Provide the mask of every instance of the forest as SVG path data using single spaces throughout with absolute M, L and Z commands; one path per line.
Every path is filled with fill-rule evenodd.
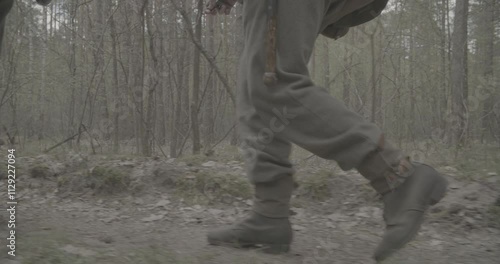
M 323 159 L 297 147 L 292 154 L 294 189 L 288 208 L 295 239 L 290 253 L 273 257 L 253 249 L 230 249 L 207 245 L 206 233 L 223 225 L 229 225 L 251 212 L 256 200 L 255 187 L 248 180 L 242 150 L 245 146 L 239 134 L 236 109 L 238 67 L 243 48 L 243 4 L 237 4 L 228 15 L 211 16 L 203 13 L 209 0 L 54 0 L 44 7 L 35 3 L 51 1 L 17 0 L 7 18 L 0 59 L 0 187 L 3 199 L 0 217 L 0 236 L 17 246 L 15 259 L 5 248 L 0 253 L 0 263 L 13 264 L 114 264 L 161 263 L 184 264 L 296 264 L 373 263 L 372 254 L 383 233 L 385 216 L 380 197 L 365 178 L 355 171 L 344 171 L 334 162 Z M 497 263 L 500 258 L 500 56 L 500 3 L 496 0 L 391 0 L 382 14 L 368 23 L 350 29 L 347 35 L 336 40 L 319 35 L 308 68 L 313 80 L 351 109 L 382 128 L 386 138 L 406 152 L 412 160 L 431 164 L 449 183 L 446 196 L 428 210 L 418 236 L 387 263 L 419 264 L 424 263 Z M 14 217 L 18 226 L 10 227 Z
M 132 153 L 146 156 L 157 155 L 176 157 L 186 153 L 210 153 L 217 144 L 238 144 L 235 110 L 236 74 L 240 52 L 243 46 L 241 4 L 228 16 L 203 16 L 206 1 L 154 0 L 128 1 L 112 1 L 58 0 L 46 7 L 38 6 L 31 1 L 18 0 L 9 17 L 1 60 L 0 91 L 1 132 L 5 141 L 45 151 L 62 142 L 71 149 L 88 149 L 94 153 Z M 309 67 L 313 79 L 347 104 L 351 108 L 382 127 L 393 141 L 399 144 L 440 145 L 444 147 L 463 148 L 475 144 L 500 145 L 500 93 L 498 77 L 499 38 L 498 3 L 494 0 L 460 1 L 399 1 L 392 1 L 382 16 L 374 21 L 351 30 L 347 36 L 336 41 L 319 36 Z

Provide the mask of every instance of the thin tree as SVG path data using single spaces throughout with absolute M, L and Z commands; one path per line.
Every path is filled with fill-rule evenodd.
M 452 144 L 464 144 L 466 139 L 467 129 L 467 109 L 468 87 L 467 83 L 468 79 L 468 69 L 467 65 L 468 51 L 468 35 L 468 25 L 467 27 L 469 8 L 469 0 L 457 0 L 455 9 L 454 28 L 452 39 L 451 81 L 452 87 L 452 118 L 449 120 L 450 124 Z

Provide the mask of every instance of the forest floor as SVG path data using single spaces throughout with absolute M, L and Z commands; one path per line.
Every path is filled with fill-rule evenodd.
M 256 249 L 232 249 L 207 245 L 206 234 L 209 230 L 231 223 L 245 216 L 251 207 L 251 189 L 246 181 L 242 161 L 235 156 L 215 157 L 196 156 L 178 159 L 132 157 L 104 155 L 85 156 L 73 153 L 18 157 L 16 163 L 18 167 L 16 227 L 16 258 L 9 257 L 5 245 L 1 247 L 0 263 L 5 264 L 115 264 L 154 264 L 158 263 L 187 264 L 262 264 L 374 263 L 371 256 L 383 233 L 382 205 L 366 181 L 354 171 L 342 172 L 334 164 L 317 158 L 299 159 L 297 163 L 297 179 L 300 184 L 293 198 L 292 219 L 295 237 L 291 252 L 283 255 L 267 255 Z M 500 259 L 500 205 L 498 199 L 500 188 L 500 179 L 497 162 L 478 168 L 467 168 L 442 164 L 437 167 L 450 180 L 450 189 L 443 201 L 431 209 L 421 230 L 415 240 L 385 263 L 497 263 Z M 0 235 L 5 244 L 7 235 L 6 210 L 2 210 L 0 221 Z M 4 173 L 0 186 L 0 190 L 8 190 Z

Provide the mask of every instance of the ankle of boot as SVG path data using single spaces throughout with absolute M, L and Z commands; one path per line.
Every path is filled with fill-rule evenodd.
M 252 209 L 253 211 L 254 212 L 260 215 L 264 216 L 268 218 L 288 218 L 290 215 L 290 210 L 288 205 L 282 204 L 264 205 L 260 203 L 255 203 L 254 201 L 254 205 Z
M 294 184 L 293 177 L 289 176 L 286 177 L 273 182 L 263 183 L 255 183 L 255 191 L 253 207 L 253 211 L 261 215 L 271 218 L 284 218 L 289 217 L 290 205 L 290 201 L 292 193 L 294 188 Z
M 371 185 L 379 194 L 384 195 L 394 190 L 403 183 L 413 170 L 413 166 L 408 157 L 403 155 L 401 151 L 393 147 L 389 144 L 384 143 L 377 149 L 373 152 L 367 155 L 363 161 L 357 169 L 365 178 L 369 180 Z

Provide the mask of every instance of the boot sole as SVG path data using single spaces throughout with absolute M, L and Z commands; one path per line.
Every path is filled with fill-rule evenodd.
M 286 253 L 290 251 L 290 245 L 283 244 L 279 245 L 275 245 L 262 245 L 261 250 L 263 252 L 269 254 L 281 254 Z

